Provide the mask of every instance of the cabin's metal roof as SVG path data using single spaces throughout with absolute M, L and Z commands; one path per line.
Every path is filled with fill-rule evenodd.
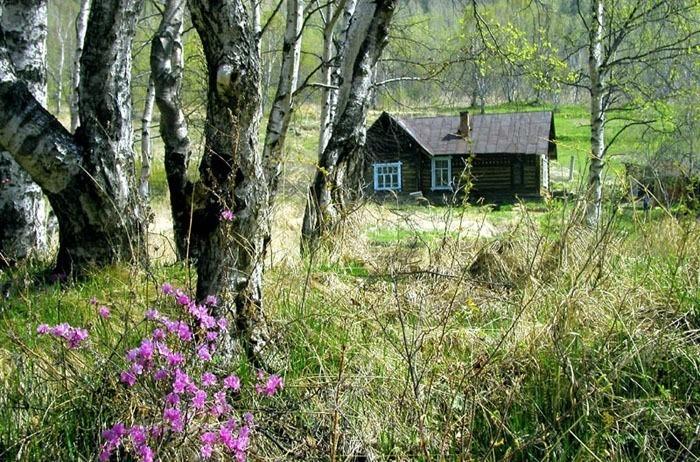
M 553 150 L 552 155 L 556 157 L 556 148 L 552 140 L 554 133 L 552 112 L 520 112 L 522 113 L 471 114 L 471 128 L 468 138 L 457 134 L 460 123 L 460 116 L 445 116 L 406 118 L 391 116 L 427 153 L 433 155 L 478 154 L 511 154 L 544 155 L 550 153 L 550 142 Z

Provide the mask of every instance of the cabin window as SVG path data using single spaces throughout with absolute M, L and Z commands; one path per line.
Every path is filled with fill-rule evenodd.
M 401 190 L 401 162 L 397 162 L 393 163 L 374 163 L 374 187 L 375 191 L 392 190 Z
M 519 187 L 523 185 L 524 181 L 524 173 L 523 162 L 520 160 L 516 160 L 511 163 L 511 183 L 513 187 Z
M 431 162 L 432 168 L 432 190 L 446 190 L 451 188 L 452 184 L 451 157 L 434 157 Z

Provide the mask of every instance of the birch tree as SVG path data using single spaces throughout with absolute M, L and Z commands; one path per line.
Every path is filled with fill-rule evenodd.
M 321 116 L 318 155 L 321 156 L 330 138 L 333 119 L 335 118 L 339 87 L 341 78 L 340 64 L 344 55 L 343 49 L 347 46 L 348 33 L 351 25 L 354 12 L 357 4 L 357 0 L 340 0 L 337 4 L 328 2 L 324 16 L 322 65 L 323 84 L 321 102 Z M 336 34 L 336 25 L 340 21 L 340 32 Z
M 192 254 L 189 238 L 190 218 L 190 199 L 192 192 L 192 184 L 187 175 L 191 153 L 191 146 L 186 118 L 181 106 L 182 97 L 181 91 L 184 67 L 184 58 L 182 37 L 185 0 L 167 0 L 160 25 L 152 41 L 150 63 L 155 92 L 155 100 L 160 113 L 160 134 L 164 144 L 164 161 L 169 193 L 177 259 L 183 260 Z
M 276 190 L 281 167 L 282 153 L 290 123 L 293 107 L 293 95 L 297 86 L 300 62 L 302 39 L 302 29 L 304 17 L 304 0 L 287 0 L 286 22 L 278 84 L 267 123 L 263 154 L 264 169 L 269 175 L 270 186 L 272 191 Z
M 266 342 L 262 306 L 262 277 L 269 195 L 269 190 L 257 141 L 259 123 L 260 77 L 259 43 L 250 14 L 242 0 L 188 0 L 193 23 L 202 41 L 209 74 L 204 154 L 199 168 L 200 178 L 194 192 L 192 238 L 197 249 L 197 297 L 202 298 L 211 294 L 220 294 L 231 301 L 226 308 L 235 320 L 251 356 L 258 355 Z M 233 216 L 221 214 L 230 211 Z
M 52 116 L 30 92 L 25 82 L 19 77 L 5 40 L 0 38 L 0 144 L 43 190 L 56 214 L 59 225 L 59 249 L 55 271 L 60 274 L 79 273 L 94 265 L 110 264 L 118 259 L 140 258 L 145 255 L 142 242 L 143 220 L 135 180 L 131 110 L 131 52 L 136 23 L 142 7 L 142 0 L 103 0 L 93 5 L 87 27 L 85 47 L 81 57 L 81 74 L 79 90 L 80 127 L 73 136 Z M 27 0 L 21 2 L 27 15 L 41 15 L 40 3 Z
M 76 43 L 73 58 L 73 62 L 71 78 L 72 89 L 70 97 L 71 125 L 71 132 L 75 132 L 79 124 L 79 91 L 81 70 L 80 67 L 80 60 L 82 56 L 90 9 L 91 0 L 80 0 L 80 9 L 75 23 Z
M 48 243 L 47 228 L 47 210 L 41 189 L 13 158 L 11 154 L 0 149 L 0 229 L 0 266 L 23 260 L 39 252 L 46 252 Z M 0 6 L 0 27 L 5 45 L 0 62 L 5 66 L 13 66 L 16 82 L 21 82 L 39 105 L 46 106 L 46 49 L 47 27 L 47 0 L 5 0 Z M 4 69 L 0 69 L 0 73 L 4 74 Z
M 327 145 L 319 159 L 316 175 L 309 189 L 302 228 L 302 250 L 307 251 L 315 248 L 320 238 L 335 229 L 339 224 L 359 189 L 362 175 L 362 149 L 365 139 L 365 123 L 371 95 L 373 70 L 388 39 L 388 28 L 399 0 L 377 0 L 375 4 L 360 2 L 356 8 L 354 24 L 350 28 L 345 60 L 341 66 L 343 76 L 336 109 L 337 113 L 333 123 L 330 138 Z
M 591 0 L 589 18 L 580 13 L 580 18 L 587 30 L 589 56 L 587 73 L 582 72 L 582 79 L 577 84 L 583 84 L 590 91 L 591 145 L 586 196 L 586 212 L 585 219 L 588 226 L 597 226 L 601 217 L 603 197 L 603 174 L 607 153 L 610 147 L 626 129 L 636 126 L 651 126 L 663 116 L 654 107 L 657 101 L 670 101 L 674 95 L 668 91 L 673 85 L 658 85 L 654 83 L 662 68 L 680 56 L 698 55 L 700 44 L 700 2 L 696 0 L 682 0 L 676 1 L 648 0 L 641 2 L 621 0 Z M 616 122 L 618 126 L 612 136 L 606 138 L 606 127 L 609 122 Z M 583 5 L 578 2 L 580 12 Z

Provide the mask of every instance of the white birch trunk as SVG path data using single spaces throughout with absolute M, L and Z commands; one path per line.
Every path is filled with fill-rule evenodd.
M 604 132 L 605 117 L 604 96 L 604 74 L 602 69 L 604 48 L 603 44 L 605 29 L 604 0 L 593 0 L 591 4 L 592 17 L 589 28 L 589 64 L 591 104 L 590 112 L 591 120 L 591 154 L 589 168 L 588 186 L 586 193 L 586 222 L 588 226 L 593 227 L 597 226 L 600 220 L 602 207 L 602 174 L 604 166 L 605 143 Z
M 250 18 L 241 1 L 225 0 L 214 2 L 206 0 L 188 0 L 193 23 L 202 41 L 210 77 L 209 82 L 204 154 L 200 166 L 200 184 L 195 186 L 195 201 L 193 215 L 192 239 L 197 241 L 197 298 L 203 298 L 211 293 L 221 295 L 226 305 L 221 311 L 233 313 L 238 335 L 251 359 L 259 359 L 267 340 L 267 329 L 263 311 L 262 280 L 269 208 L 269 186 L 265 177 L 261 152 L 258 148 L 258 136 L 261 74 L 259 54 L 259 42 Z M 221 220 L 222 209 L 231 209 L 234 217 L 232 222 Z
M 287 14 L 280 74 L 274 101 L 270 113 L 267 126 L 263 152 L 263 164 L 271 191 L 275 192 L 281 168 L 282 153 L 291 118 L 293 101 L 293 94 L 297 86 L 301 52 L 301 40 L 304 10 L 303 0 L 287 0 Z
M 80 77 L 81 73 L 80 64 L 87 28 L 91 2 L 91 0 L 81 0 L 79 13 L 76 19 L 75 25 L 76 35 L 76 46 L 73 58 L 73 62 L 71 84 L 72 88 L 70 98 L 71 122 L 71 132 L 74 132 L 80 124 L 79 107 L 79 93 Z
M 167 0 L 161 23 L 152 43 L 150 60 L 151 72 L 155 85 L 155 100 L 160 112 L 160 134 L 164 144 L 164 162 L 169 191 L 176 253 L 179 260 L 185 260 L 191 256 L 196 256 L 196 250 L 190 246 L 190 199 L 192 192 L 192 187 L 187 174 L 191 152 L 187 121 L 181 106 L 181 89 L 184 67 L 184 58 L 182 37 L 185 0 Z
M 362 169 L 362 149 L 365 139 L 365 122 L 371 95 L 373 70 L 388 40 L 388 28 L 399 0 L 377 0 L 374 6 L 366 5 L 372 12 L 367 28 L 363 2 L 359 3 L 355 14 L 359 14 L 356 24 L 351 25 L 348 41 L 347 56 L 352 58 L 352 63 L 344 62 L 343 81 L 338 103 L 337 115 L 333 123 L 331 137 L 319 161 L 319 166 L 312 184 L 309 189 L 302 228 L 302 238 L 301 249 L 303 253 L 313 251 L 317 246 L 321 238 L 335 230 L 341 222 L 349 202 L 357 197 Z M 359 40 L 360 44 L 350 43 Z M 347 77 L 347 69 L 351 70 Z M 347 88 L 343 94 L 343 87 Z
M 355 0 L 356 4 L 352 15 L 347 24 L 346 38 L 342 43 L 338 54 L 341 58 L 339 62 L 337 71 L 338 75 L 334 77 L 333 82 L 338 86 L 336 100 L 334 103 L 334 122 L 345 109 L 351 89 L 353 88 L 353 75 L 360 50 L 369 32 L 370 26 L 374 17 L 378 2 L 374 0 Z M 371 74 L 376 63 L 374 63 L 370 72 Z
M 101 0 L 90 13 L 85 50 L 81 59 L 80 109 L 82 124 L 74 137 L 31 94 L 27 86 L 17 74 L 8 54 L 5 37 L 0 37 L 0 143 L 43 190 L 50 201 L 59 223 L 59 249 L 55 272 L 65 277 L 72 273 L 83 273 L 94 265 L 108 265 L 119 259 L 141 258 L 145 256 L 143 241 L 143 221 L 134 180 L 135 174 L 133 157 L 130 83 L 132 43 L 143 0 Z M 38 6 L 23 4 L 27 14 L 34 13 Z
M 336 116 L 339 87 L 342 81 L 341 68 L 345 59 L 350 59 L 345 52 L 347 45 L 349 32 L 358 0 L 342 0 L 336 7 L 343 10 L 335 10 L 332 2 L 327 5 L 327 22 L 324 28 L 323 71 L 323 82 L 325 86 L 322 91 L 321 118 L 318 153 L 320 157 L 325 149 L 330 138 L 334 120 Z M 334 32 L 337 21 L 341 22 L 341 28 L 337 38 Z M 338 47 L 333 46 L 335 41 Z
M 41 188 L 33 181 L 27 172 L 16 163 L 11 154 L 0 149 L 0 221 L 0 266 L 15 263 L 48 250 L 47 209 Z M 46 64 L 47 4 L 46 0 L 36 0 L 32 2 L 13 0 L 7 0 L 0 4 L 0 24 L 7 48 L 9 61 L 13 64 L 17 78 L 26 84 L 31 93 L 42 105 L 46 106 Z
M 145 204 L 148 204 L 150 193 L 149 183 L 151 174 L 152 153 L 151 132 L 151 127 L 154 104 L 155 96 L 155 84 L 152 74 L 149 80 L 143 114 L 141 122 L 141 160 L 142 162 L 140 176 L 139 192 Z
M 63 27 L 61 21 L 58 21 L 57 37 L 59 42 L 59 62 L 56 77 L 56 91 L 55 112 L 57 116 L 60 116 L 62 108 L 63 88 L 63 78 L 65 59 L 65 39 Z

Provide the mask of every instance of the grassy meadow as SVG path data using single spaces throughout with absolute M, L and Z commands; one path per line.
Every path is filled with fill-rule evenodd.
M 268 366 L 285 377 L 285 390 L 267 402 L 245 393 L 235 405 L 241 412 L 251 410 L 258 421 L 250 454 L 250 460 L 346 460 L 681 461 L 700 460 L 700 225 L 694 217 L 676 216 L 659 207 L 646 214 L 616 192 L 605 206 L 604 224 L 595 232 L 578 226 L 582 207 L 574 200 L 545 200 L 502 206 L 433 207 L 397 203 L 366 204 L 348 218 L 345 230 L 321 252 L 303 260 L 298 251 L 303 201 L 316 156 L 317 118 L 315 107 L 303 106 L 295 114 L 273 226 L 273 241 L 265 276 L 265 304 L 272 335 Z M 97 460 L 100 432 L 116 420 L 135 421 L 148 398 L 126 389 L 118 381 L 125 351 L 147 332 L 142 318 L 150 307 L 163 305 L 162 282 L 192 290 L 195 271 L 172 260 L 163 163 L 155 162 L 151 185 L 153 214 L 149 244 L 154 257 L 148 265 L 123 265 L 99 271 L 84 280 L 62 284 L 45 280 L 50 262 L 38 262 L 0 274 L 0 460 Z M 568 106 L 557 109 L 555 121 L 559 142 L 559 171 L 566 173 L 572 156 L 576 174 L 570 183 L 561 172 L 554 187 L 576 191 L 585 167 L 589 137 L 586 108 Z M 35 334 L 37 324 L 63 322 L 89 329 L 89 348 L 68 351 Z M 161 460 L 199 460 L 197 442 L 183 439 L 178 454 L 165 454 Z M 246 384 L 255 380 L 253 368 L 237 356 L 220 367 L 237 372 Z M 610 160 L 608 191 L 617 191 L 620 166 Z M 637 144 L 632 133 L 613 149 L 612 154 L 632 151 Z M 102 320 L 90 302 L 93 297 L 111 309 L 111 318 Z

